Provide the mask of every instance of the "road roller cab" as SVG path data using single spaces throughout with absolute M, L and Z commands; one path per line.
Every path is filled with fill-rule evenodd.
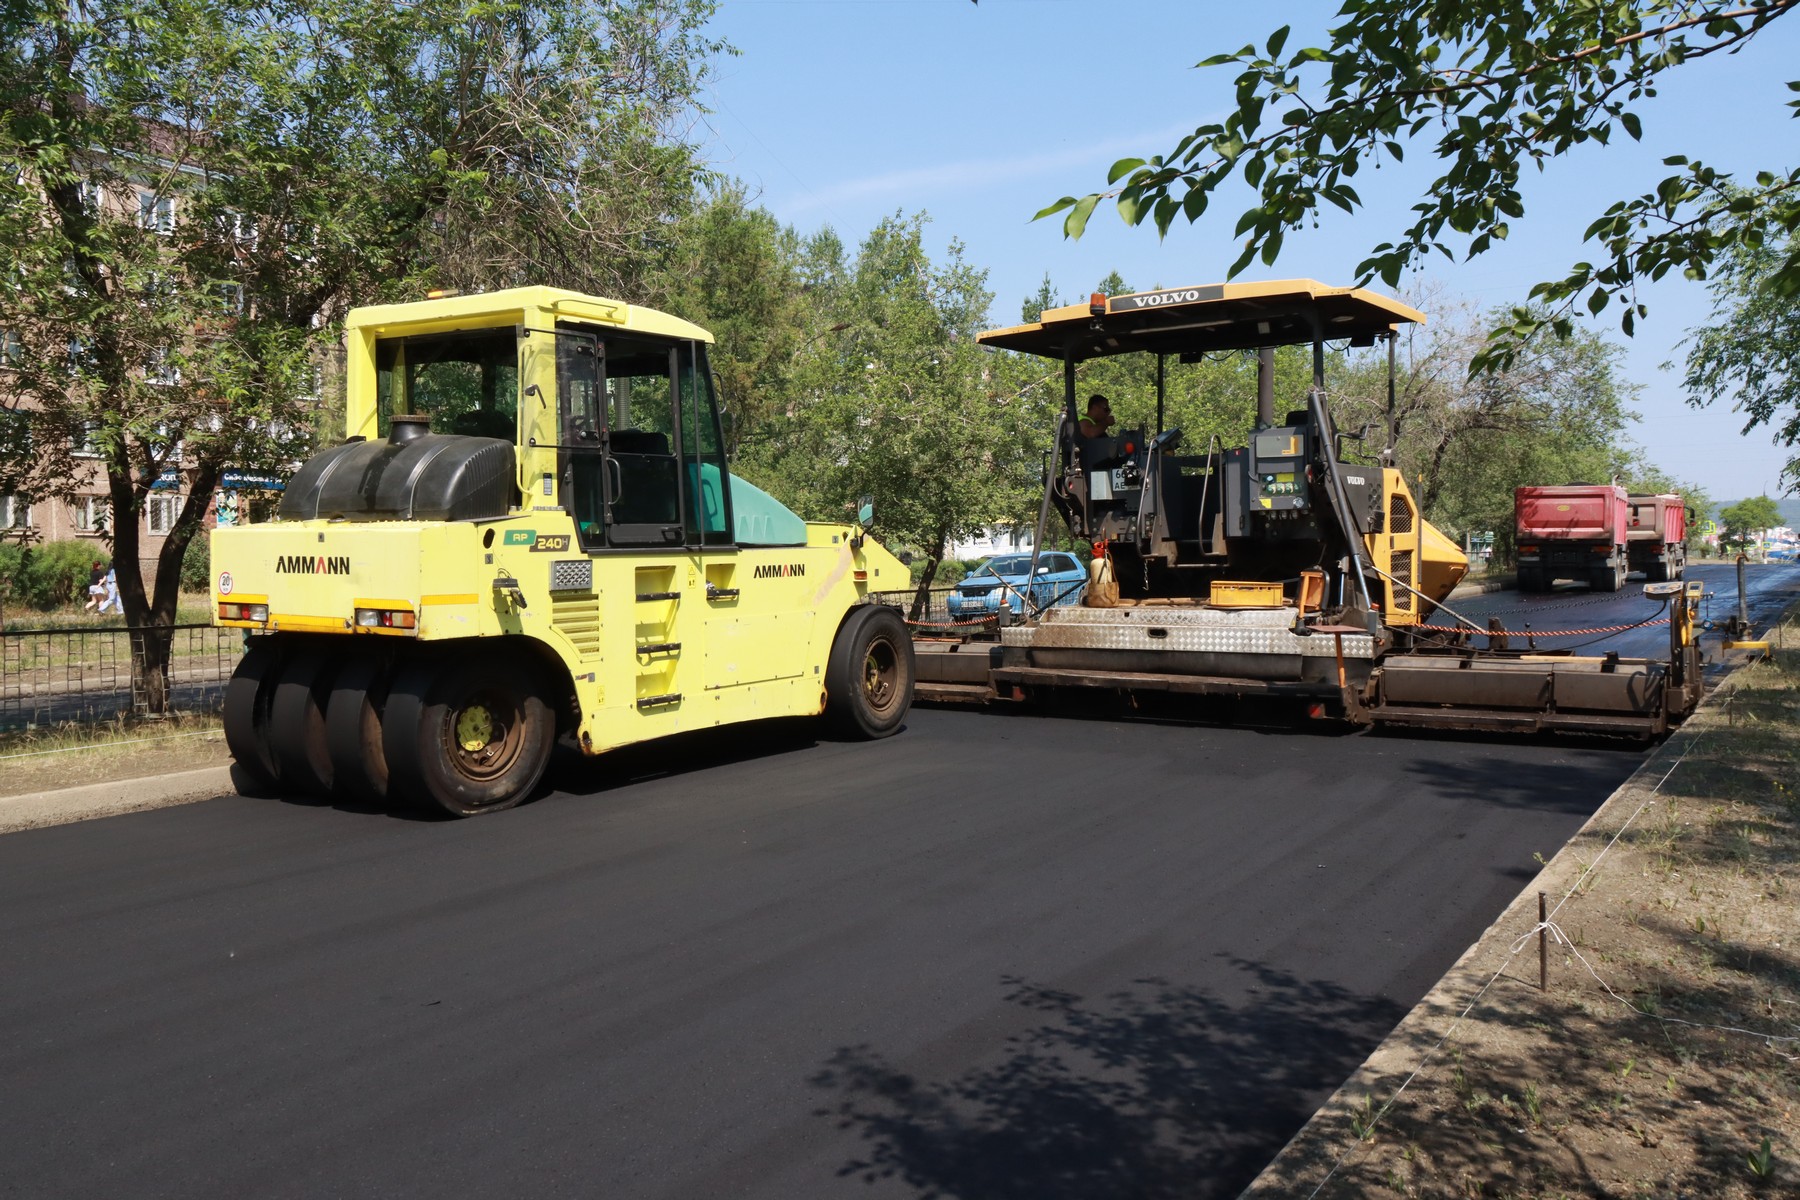
M 252 633 L 226 699 L 226 732 L 243 777 L 265 788 L 406 803 L 463 815 L 511 807 L 536 787 L 559 733 L 588 754 L 669 734 L 760 718 L 823 713 L 838 732 L 869 738 L 897 730 L 910 702 L 913 651 L 896 612 L 867 602 L 868 592 L 904 586 L 907 569 L 853 523 L 807 523 L 727 469 L 703 329 L 654 310 L 537 286 L 354 310 L 346 323 L 346 439 L 307 460 L 288 483 L 277 521 L 213 532 L 214 620 Z

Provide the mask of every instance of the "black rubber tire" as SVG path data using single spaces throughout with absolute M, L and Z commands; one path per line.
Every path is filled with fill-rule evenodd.
M 886 605 L 869 604 L 852 613 L 839 630 L 830 653 L 825 674 L 826 721 L 837 737 L 866 741 L 887 736 L 899 729 L 910 706 L 916 674 L 913 644 L 900 613 Z
M 285 647 L 273 637 L 252 637 L 225 690 L 222 721 L 227 745 L 237 764 L 232 778 L 241 793 L 274 793 L 280 786 L 278 765 L 269 739 L 270 713 Z
M 344 662 L 334 679 L 326 707 L 326 742 L 332 765 L 334 786 L 338 794 L 361 804 L 381 805 L 388 796 L 388 770 L 383 745 L 382 716 L 387 694 L 389 671 L 386 659 L 373 655 L 359 655 Z
M 388 792 L 425 810 L 465 817 L 508 809 L 525 800 L 540 781 L 555 742 L 555 720 L 541 672 L 532 665 L 503 660 L 497 653 L 463 651 L 452 656 L 423 656 L 400 667 L 390 690 L 382 718 L 382 745 L 389 774 Z M 465 750 L 465 740 L 482 739 L 480 746 Z M 465 720 L 472 723 L 472 729 L 458 728 Z
M 1601 592 L 1617 592 L 1623 584 L 1623 572 L 1621 568 L 1615 567 L 1601 567 L 1596 568 L 1591 578 L 1591 586 L 1593 590 Z
M 1670 577 L 1670 569 L 1666 562 L 1657 561 L 1647 564 L 1644 573 L 1646 583 L 1667 582 Z
M 319 643 L 307 643 L 297 646 L 280 671 L 270 709 L 270 742 L 283 786 L 289 791 L 328 798 L 333 792 L 333 765 L 326 741 L 325 706 L 338 661 L 333 649 Z
M 1546 590 L 1544 580 L 1540 572 L 1521 569 L 1517 572 L 1516 587 L 1519 592 L 1534 593 Z

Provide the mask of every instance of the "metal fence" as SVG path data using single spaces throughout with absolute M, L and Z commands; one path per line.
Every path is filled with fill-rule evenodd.
M 146 713 L 148 704 L 143 672 L 134 671 L 134 629 L 127 627 L 0 631 L 0 728 L 10 729 L 66 721 L 109 719 L 124 713 Z M 219 706 L 225 685 L 243 652 L 243 633 L 199 623 L 173 626 L 166 681 L 172 707 L 182 711 L 213 711 Z
M 992 633 L 998 629 L 1001 617 L 996 613 L 985 613 L 963 609 L 952 610 L 949 599 L 955 591 L 954 587 L 929 588 L 924 604 L 914 611 L 917 589 L 871 593 L 872 600 L 898 609 L 916 633 L 922 636 L 970 636 Z

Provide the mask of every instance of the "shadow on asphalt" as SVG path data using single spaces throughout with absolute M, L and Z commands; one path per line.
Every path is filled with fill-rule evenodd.
M 816 1114 L 855 1136 L 862 1145 L 837 1170 L 842 1179 L 903 1181 L 924 1196 L 954 1196 L 970 1200 L 1093 1200 L 1100 1197 L 1220 1197 L 1236 1195 L 1312 1113 L 1337 1080 L 1344 1078 L 1404 1015 L 1401 1005 L 1223 955 L 1222 964 L 1242 976 L 1248 996 L 1232 1003 L 1204 989 L 1149 978 L 1096 1001 L 1013 977 L 1002 978 L 1006 1001 L 1042 1018 L 1042 1023 L 1007 1040 L 1001 1060 L 946 1079 L 921 1078 L 866 1045 L 842 1047 L 809 1082 L 832 1097 Z
M 1458 801 L 1474 797 L 1497 807 L 1590 816 L 1624 779 L 1630 776 L 1644 752 L 1603 755 L 1590 751 L 1574 762 L 1567 759 L 1529 761 L 1490 754 L 1453 759 L 1422 757 L 1407 763 L 1405 772 L 1439 797 Z
M 1155 692 L 1119 693 L 1098 689 L 1072 689 L 1066 692 L 1048 691 L 1021 703 L 1004 702 L 981 706 L 932 703 L 931 708 L 976 712 L 993 717 L 1040 718 L 1122 722 L 1180 727 L 1233 729 L 1262 735 L 1324 737 L 1355 736 L 1365 732 L 1343 721 L 1330 718 L 1313 719 L 1305 715 L 1303 703 L 1292 699 L 1266 699 L 1258 697 L 1204 697 Z
M 825 737 L 819 718 L 778 718 L 674 735 L 605 752 L 598 757 L 585 757 L 568 739 L 559 742 L 538 794 L 556 791 L 584 797 L 651 780 L 812 749 Z M 905 733 L 904 723 L 894 736 Z

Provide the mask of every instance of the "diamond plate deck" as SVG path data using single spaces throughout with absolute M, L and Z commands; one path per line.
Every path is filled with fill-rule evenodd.
M 1294 609 L 1244 610 L 1218 610 L 1201 608 L 1141 608 L 1093 609 L 1071 607 L 1048 610 L 1036 623 L 1001 628 L 1003 646 L 1042 649 L 1089 649 L 1181 653 L 1265 654 L 1333 658 L 1338 653 L 1332 634 L 1296 635 L 1292 630 Z M 1346 659 L 1373 659 L 1375 651 L 1374 639 L 1365 634 L 1343 635 L 1343 654 Z

